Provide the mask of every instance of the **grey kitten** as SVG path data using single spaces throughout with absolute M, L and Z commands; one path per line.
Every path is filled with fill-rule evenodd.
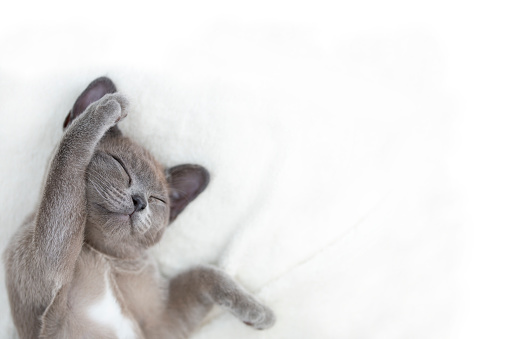
M 259 302 L 223 272 L 210 266 L 199 266 L 181 274 L 170 281 L 164 280 L 146 250 L 160 240 L 167 225 L 173 221 L 185 207 L 205 189 L 209 181 L 209 174 L 202 166 L 184 165 L 166 169 L 147 151 L 122 134 L 116 124 L 127 115 L 128 103 L 124 96 L 118 94 L 111 80 L 103 77 L 93 81 L 79 97 L 64 123 L 65 132 L 51 161 L 38 208 L 25 222 L 13 238 L 4 255 L 6 270 L 6 282 L 13 319 L 20 338 L 186 338 L 202 320 L 214 304 L 219 304 L 245 323 L 261 330 L 273 326 L 275 318 L 271 310 Z

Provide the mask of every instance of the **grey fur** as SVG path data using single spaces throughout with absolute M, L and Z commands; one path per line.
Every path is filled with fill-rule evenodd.
M 4 255 L 7 285 L 12 316 L 20 338 L 116 338 L 115 332 L 107 325 L 96 324 L 86 313 L 87 308 L 105 293 L 106 286 L 110 286 L 124 316 L 133 324 L 133 330 L 137 338 L 186 338 L 199 324 L 215 303 L 221 305 L 242 321 L 258 329 L 264 329 L 274 325 L 275 318 L 271 310 L 263 305 L 219 269 L 208 266 L 200 266 L 183 273 L 170 281 L 163 280 L 146 249 L 159 241 L 166 227 L 208 184 L 208 173 L 201 166 L 187 165 L 166 169 L 157 162 L 148 151 L 121 134 L 115 124 L 127 115 L 128 102 L 124 96 L 115 93 L 106 95 L 89 105 L 84 112 L 71 120 L 51 161 L 38 209 L 25 222 L 13 238 Z M 170 213 L 170 205 L 175 209 Z

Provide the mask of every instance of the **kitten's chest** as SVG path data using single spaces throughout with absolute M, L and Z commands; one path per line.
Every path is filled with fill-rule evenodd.
M 82 324 L 90 324 L 91 328 L 97 328 L 111 338 L 143 338 L 144 328 L 153 326 L 153 320 L 161 310 L 162 296 L 157 286 L 157 280 L 155 276 L 155 268 L 148 264 L 124 265 L 115 263 L 100 257 L 94 253 L 85 253 L 78 266 L 71 289 L 68 296 L 68 300 L 75 316 L 83 320 Z M 86 325 L 83 331 L 87 331 Z
M 121 295 L 123 305 L 127 308 L 142 330 L 157 327 L 164 309 L 164 303 L 166 299 L 165 290 L 161 284 L 162 280 L 154 262 L 148 262 L 144 267 L 139 268 L 140 272 L 125 271 L 122 267 L 117 267 L 113 268 L 113 274 L 118 290 Z
M 108 332 L 112 332 L 117 339 L 123 338 L 128 339 L 140 338 L 141 334 L 136 321 L 133 317 L 129 310 L 125 305 L 122 294 L 116 285 L 115 280 L 109 268 L 104 270 L 102 280 L 97 287 L 98 291 L 94 298 L 91 298 L 89 303 L 80 310 L 83 315 L 97 326 L 105 328 Z M 84 292 L 83 296 L 87 295 Z

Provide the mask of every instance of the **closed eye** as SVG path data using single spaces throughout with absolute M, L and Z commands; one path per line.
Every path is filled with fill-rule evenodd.
M 128 185 L 130 186 L 132 182 L 131 176 L 130 176 L 128 171 L 127 170 L 126 166 L 124 164 L 121 159 L 113 155 L 109 154 L 123 169 L 127 175 L 129 180 Z
M 161 198 L 153 196 L 150 196 L 150 198 L 155 199 L 162 202 L 162 203 L 166 204 L 166 201 Z

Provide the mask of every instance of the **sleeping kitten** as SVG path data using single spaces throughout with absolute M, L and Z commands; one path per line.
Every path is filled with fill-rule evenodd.
M 163 280 L 154 262 L 146 250 L 160 240 L 167 225 L 173 221 L 185 207 L 205 189 L 209 181 L 209 174 L 203 167 L 195 165 L 182 165 L 171 168 L 163 168 L 150 153 L 122 134 L 115 124 L 127 116 L 128 103 L 124 96 L 118 94 L 111 80 L 103 77 L 92 82 L 77 100 L 64 123 L 65 132 L 51 161 L 38 208 L 26 221 L 13 238 L 4 255 L 6 275 L 11 311 L 20 338 L 187 338 L 215 304 L 221 305 L 242 321 L 258 329 L 271 327 L 275 320 L 273 313 L 221 271 L 210 266 L 201 266 L 182 273 L 170 281 Z

